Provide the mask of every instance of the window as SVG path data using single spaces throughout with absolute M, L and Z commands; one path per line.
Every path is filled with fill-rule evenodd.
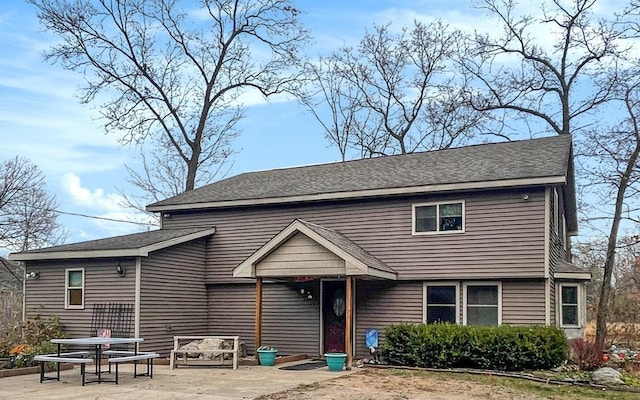
M 65 287 L 66 292 L 65 296 L 65 308 L 70 309 L 84 309 L 84 269 L 66 269 Z
M 473 283 L 473 284 L 464 284 L 464 325 L 501 325 L 501 283 Z
M 561 297 L 561 309 L 560 316 L 561 320 L 560 322 L 561 326 L 579 326 L 579 306 L 578 285 L 560 285 Z
M 457 323 L 459 314 L 458 307 L 458 284 L 446 284 L 425 284 L 425 309 L 424 322 L 428 324 L 433 323 Z
M 418 204 L 413 206 L 413 233 L 418 234 L 444 232 L 464 232 L 464 202 L 458 201 L 459 202 L 440 203 Z

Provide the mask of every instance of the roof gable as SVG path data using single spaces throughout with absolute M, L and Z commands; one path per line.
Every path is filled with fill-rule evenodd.
M 567 183 L 567 176 L 571 150 L 571 135 L 562 135 L 547 138 L 470 146 L 451 149 L 316 165 L 246 173 L 240 174 L 147 206 L 148 211 L 164 211 L 289 202 L 349 198 L 437 191 Z
M 215 234 L 215 228 L 204 229 L 198 228 L 184 229 L 158 230 L 89 241 L 11 254 L 10 259 L 16 261 L 92 258 L 127 257 L 147 257 L 151 252 Z
M 358 275 L 395 280 L 397 276 L 396 272 L 378 259 L 337 231 L 301 220 L 297 219 L 279 233 L 233 270 L 233 277 L 256 278 L 256 266 L 272 252 L 296 234 L 301 233 L 322 246 L 345 261 L 345 269 L 344 274 L 350 276 Z

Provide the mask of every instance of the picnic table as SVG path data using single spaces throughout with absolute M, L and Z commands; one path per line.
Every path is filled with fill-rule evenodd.
M 152 352 L 139 352 L 139 344 L 145 339 L 141 338 L 95 337 L 87 337 L 83 338 L 57 338 L 51 339 L 51 343 L 57 345 L 57 353 L 41 355 L 36 356 L 34 360 L 40 362 L 40 380 L 41 384 L 45 380 L 60 380 L 60 363 L 69 363 L 80 364 L 81 368 L 81 372 L 82 386 L 86 383 L 94 383 L 111 382 L 118 383 L 118 365 L 123 362 L 134 362 L 134 377 L 141 375 L 152 377 L 153 358 L 159 357 L 159 354 Z M 105 355 L 109 363 L 109 374 L 111 371 L 111 364 L 115 364 L 116 368 L 115 380 L 106 380 L 102 378 L 102 374 L 101 361 Z M 93 357 L 86 357 L 91 355 L 89 351 L 61 352 L 61 345 L 76 346 L 87 346 L 92 349 Z M 95 361 L 95 373 L 98 379 L 90 381 L 85 381 L 85 365 Z M 57 365 L 57 373 L 56 377 L 45 377 L 44 372 L 46 362 L 55 362 Z M 108 350 L 108 346 L 117 344 L 134 344 L 134 351 Z M 143 361 L 147 361 L 147 371 L 143 374 L 137 374 L 136 366 L 138 361 Z

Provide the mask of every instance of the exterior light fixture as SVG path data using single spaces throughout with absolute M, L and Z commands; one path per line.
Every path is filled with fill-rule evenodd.
M 38 271 L 31 271 L 26 274 L 26 278 L 29 279 L 39 279 L 40 275 L 40 272 Z
M 117 274 L 121 277 L 125 277 L 126 273 L 126 269 L 124 267 L 123 268 L 119 262 L 116 268 L 116 270 Z

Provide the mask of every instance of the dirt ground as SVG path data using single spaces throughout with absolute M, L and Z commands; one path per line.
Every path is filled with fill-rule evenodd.
M 461 400 L 479 400 L 483 399 L 500 400 L 537 400 L 546 398 L 537 396 L 514 389 L 494 386 L 441 374 L 417 374 L 405 371 L 374 369 L 364 369 L 358 373 L 316 383 L 281 392 L 259 397 L 255 400 L 283 400 L 287 399 L 306 400 Z

